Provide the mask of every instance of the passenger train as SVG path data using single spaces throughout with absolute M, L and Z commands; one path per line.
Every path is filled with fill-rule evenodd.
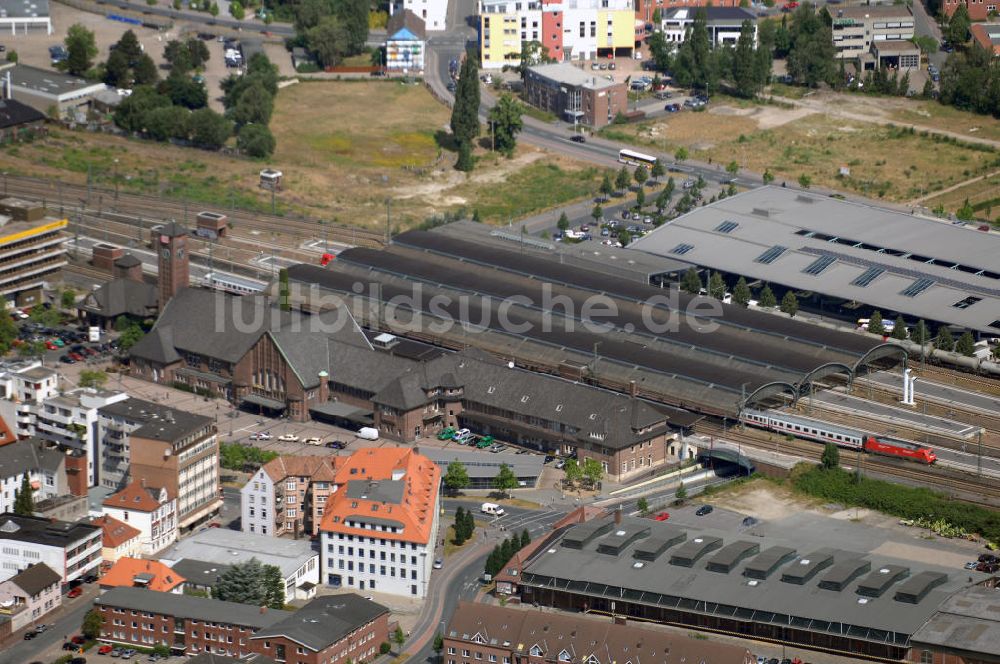
M 796 437 L 822 442 L 832 442 L 838 446 L 853 449 L 861 448 L 867 453 L 907 459 L 930 465 L 938 459 L 932 449 L 926 446 L 911 442 L 867 433 L 851 428 L 776 411 L 744 410 L 740 419 L 745 425 L 792 435 Z
M 239 295 L 256 294 L 263 293 L 267 285 L 258 281 L 233 275 L 212 272 L 207 274 L 204 279 L 205 286 L 209 288 Z

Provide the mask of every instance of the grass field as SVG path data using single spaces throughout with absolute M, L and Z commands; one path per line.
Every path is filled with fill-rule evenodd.
M 987 219 L 996 222 L 1000 222 L 1000 175 L 996 175 L 959 187 L 954 190 L 926 200 L 923 204 L 932 209 L 940 205 L 947 211 L 952 212 L 963 206 L 967 198 L 976 212 L 976 218 Z
M 6 172 L 83 183 L 89 180 L 97 186 L 113 188 L 116 169 L 121 190 L 164 195 L 208 206 L 270 211 L 271 197 L 257 186 L 259 170 L 266 166 L 283 171 L 285 188 L 276 199 L 279 213 L 306 214 L 364 226 L 381 226 L 385 217 L 385 199 L 390 197 L 394 229 L 416 226 L 430 217 L 463 207 L 470 211 L 479 206 L 483 220 L 501 221 L 514 212 L 531 213 L 584 196 L 596 189 L 596 172 L 570 160 L 546 158 L 546 165 L 540 164 L 544 154 L 528 147 L 520 148 L 511 161 L 478 150 L 479 164 L 471 177 L 453 170 L 454 154 L 440 148 L 438 138 L 447 128 L 450 113 L 421 86 L 378 81 L 331 82 L 293 84 L 279 92 L 271 127 L 277 142 L 277 153 L 264 162 L 158 143 L 52 128 L 48 137 L 27 144 L 0 146 L 0 160 Z
M 912 103 L 911 108 L 895 110 L 892 114 L 892 119 L 953 132 L 970 136 L 996 140 L 1000 140 L 1000 120 L 987 115 L 978 115 L 930 101 Z

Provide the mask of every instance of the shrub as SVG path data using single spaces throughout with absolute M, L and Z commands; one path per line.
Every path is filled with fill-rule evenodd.
M 379 645 L 379 650 L 380 654 L 384 655 L 389 653 L 391 649 L 390 643 L 384 641 Z

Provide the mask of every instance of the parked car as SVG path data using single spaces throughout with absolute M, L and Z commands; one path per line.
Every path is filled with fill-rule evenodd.
M 87 575 L 83 579 L 84 583 L 89 584 L 96 582 L 98 580 L 98 576 L 92 573 Z
M 76 598 L 82 596 L 82 590 L 80 587 L 76 587 L 69 590 L 67 594 L 67 598 Z M 74 639 L 76 638 L 78 637 L 74 637 Z
M 443 559 L 441 558 L 436 558 L 433 564 L 433 568 L 436 569 L 442 569 L 443 567 Z
M 82 635 L 76 635 L 71 638 L 71 642 L 77 645 L 82 645 L 86 642 L 86 638 Z
M 452 438 L 456 430 L 454 427 L 447 427 L 442 429 L 436 437 L 440 440 L 448 440 Z
M 976 570 L 979 564 L 981 564 L 975 561 L 971 561 L 966 563 L 965 562 L 964 569 L 969 570 Z
M 713 512 L 714 510 L 713 506 L 709 505 L 703 505 L 696 510 L 696 516 L 704 516 L 709 514 Z
M 345 449 L 345 444 L 341 441 L 328 441 L 325 445 L 327 448 L 340 450 Z
M 748 516 L 743 519 L 742 524 L 745 527 L 751 527 L 758 524 L 759 520 L 751 516 Z
M 278 439 L 281 442 L 299 442 L 299 436 L 292 434 L 281 434 Z
M 62 355 L 59 359 L 61 363 L 67 364 L 74 364 L 76 361 L 66 354 Z
M 97 652 L 102 655 L 107 655 L 111 653 L 113 649 L 112 645 L 105 644 L 100 647 Z
M 570 139 L 572 142 L 581 143 L 581 144 L 586 142 L 586 137 L 581 134 L 574 134 Z
M 87 664 L 87 659 L 83 657 L 73 657 L 68 664 Z
M 61 648 L 65 651 L 74 651 L 78 650 L 79 646 L 71 642 L 64 642 Z
M 669 513 L 664 511 L 657 514 L 654 518 L 655 520 L 663 522 L 663 521 L 667 521 L 670 517 Z
M 321 446 L 323 443 L 322 439 L 318 437 L 309 437 L 304 440 L 305 444 L 317 446 Z
M 23 640 L 30 640 L 34 639 L 37 635 L 37 632 L 29 630 L 29 631 L 25 632 L 24 637 L 23 635 Z

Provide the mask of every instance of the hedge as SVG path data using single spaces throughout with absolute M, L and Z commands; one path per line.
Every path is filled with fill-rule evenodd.
M 792 482 L 795 489 L 814 496 L 844 504 L 862 506 L 906 519 L 930 518 L 942 519 L 971 533 L 977 533 L 992 542 L 1000 541 L 1000 512 L 953 499 L 942 493 L 925 488 L 903 486 L 891 482 L 862 477 L 859 482 L 853 473 L 840 469 L 823 470 L 816 466 L 804 472 L 792 474 Z

